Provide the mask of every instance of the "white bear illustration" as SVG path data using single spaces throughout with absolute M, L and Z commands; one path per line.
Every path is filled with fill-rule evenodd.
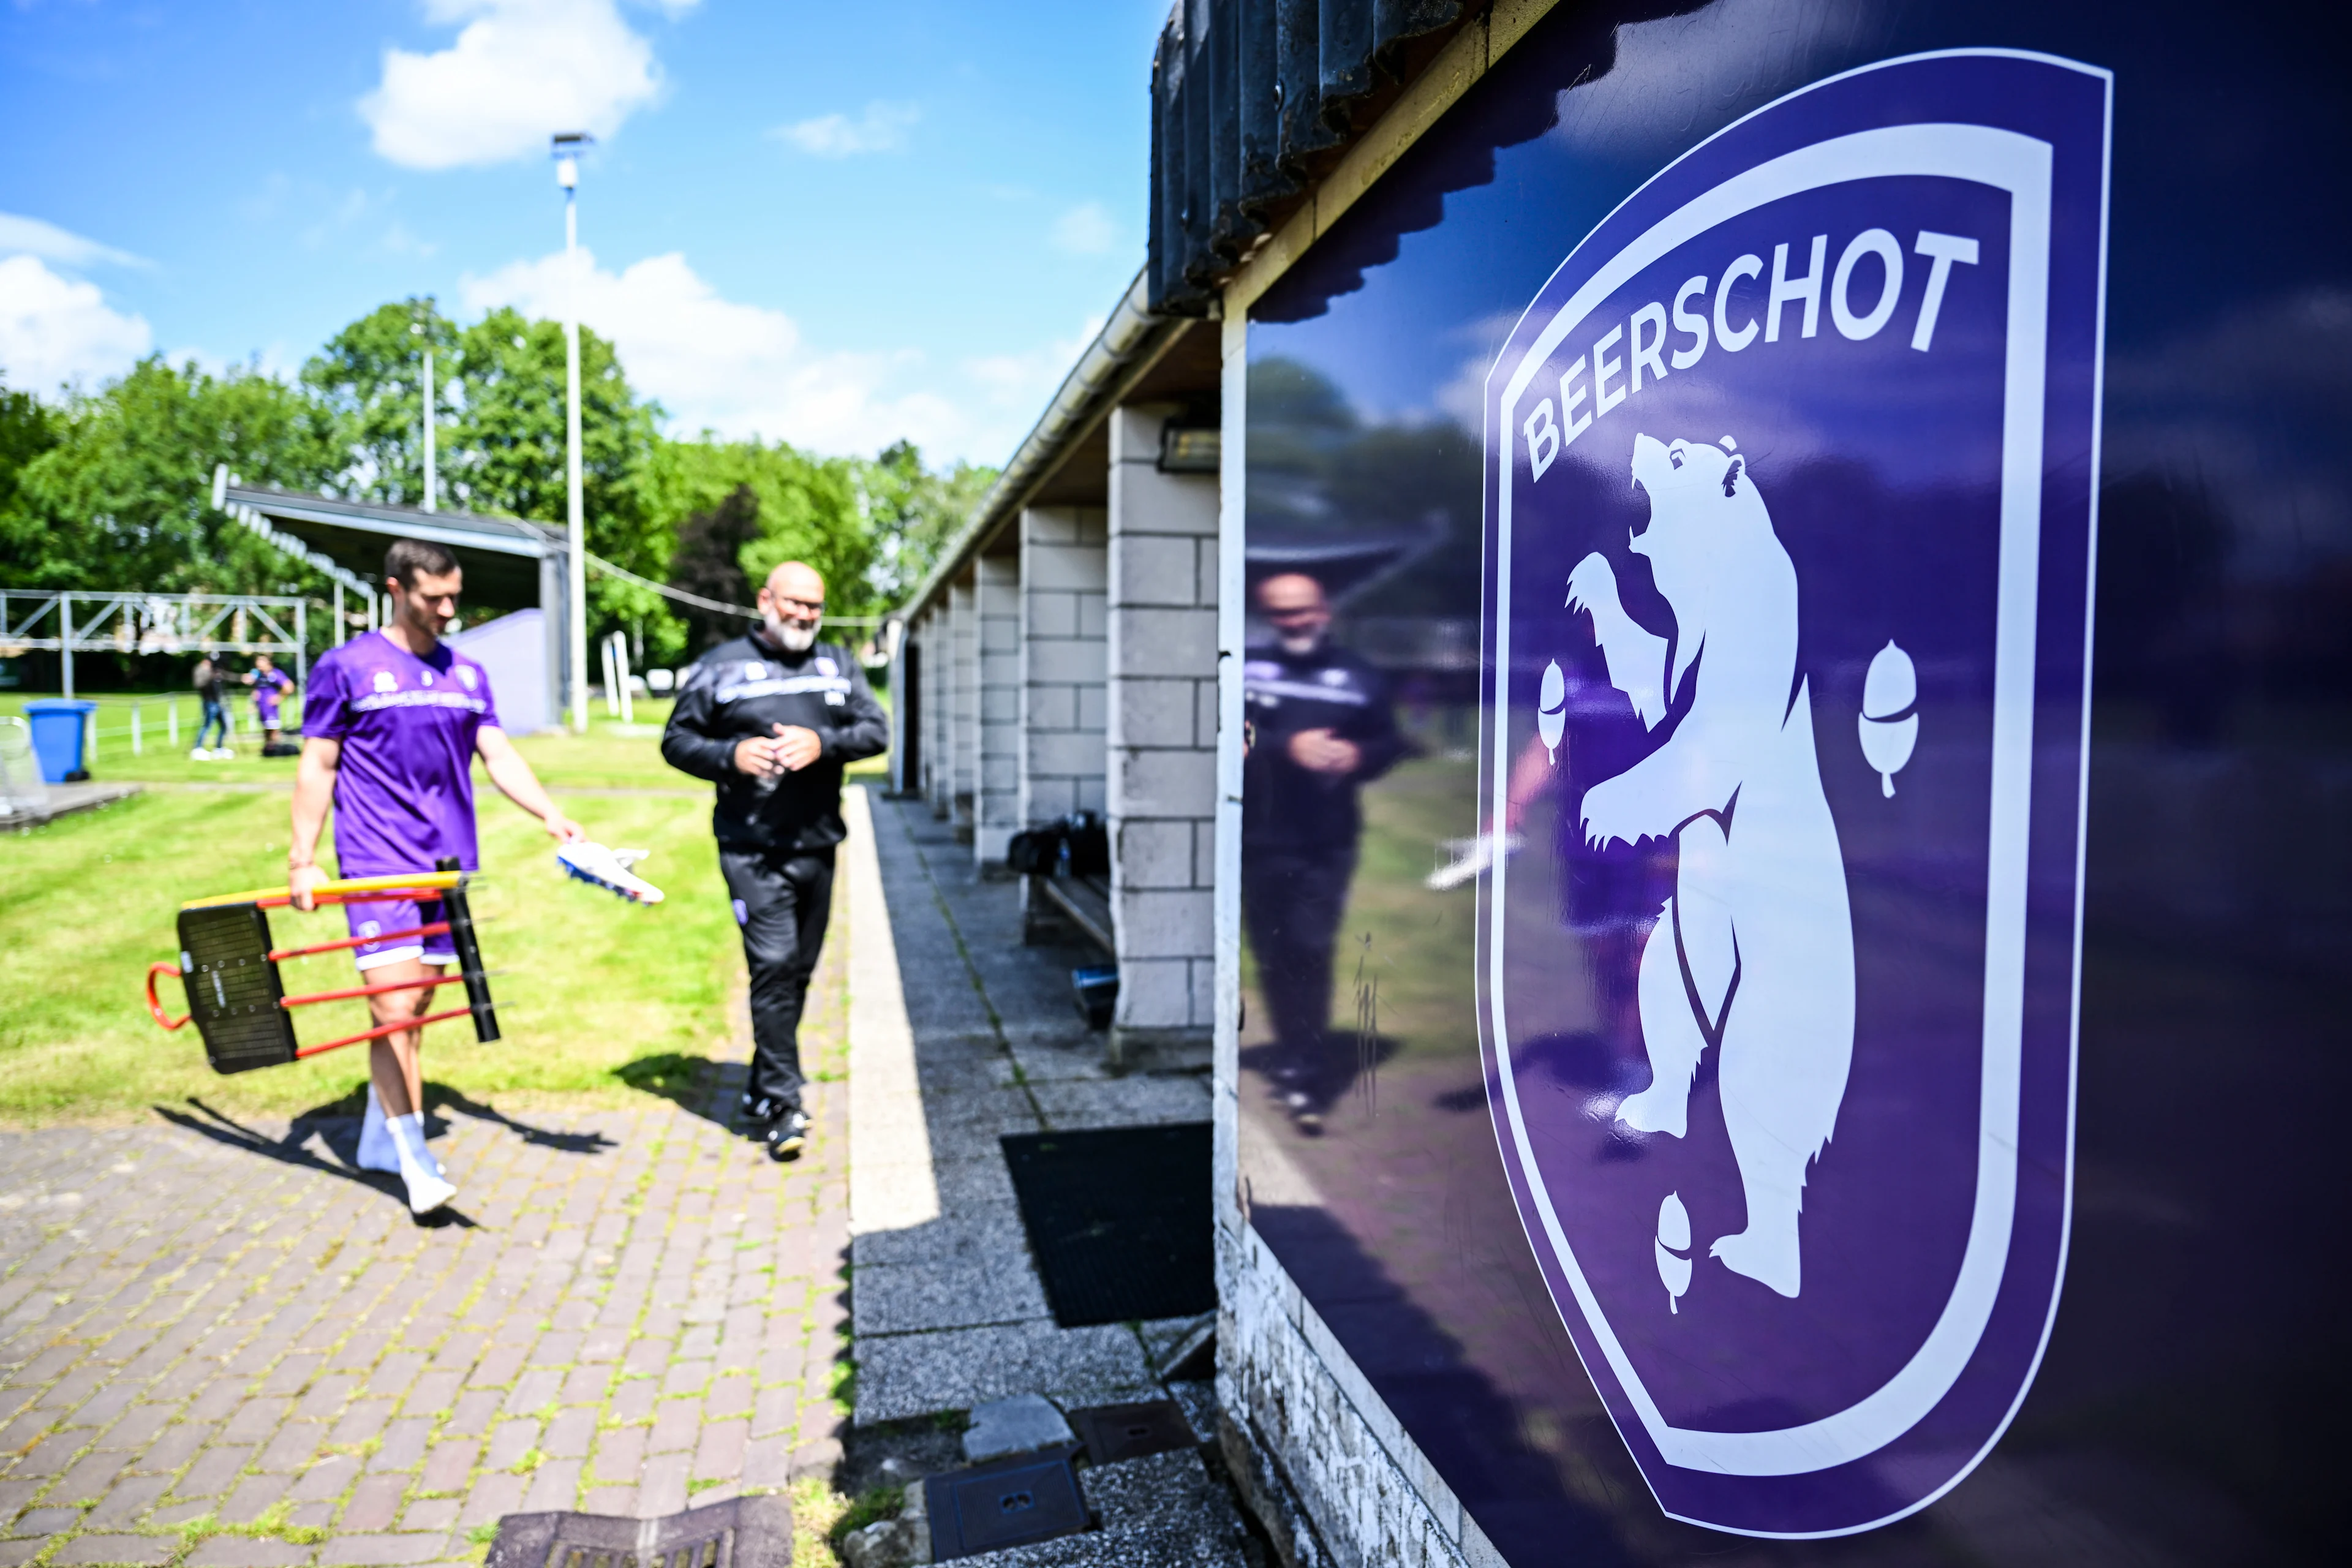
M 1616 1119 L 1636 1131 L 1684 1136 L 1689 1089 L 1704 1049 L 1717 1047 L 1722 1110 L 1746 1195 L 1747 1226 L 1709 1248 L 1727 1268 L 1794 1299 L 1801 1284 L 1799 1221 L 1807 1167 L 1830 1139 L 1848 1081 L 1856 1003 L 1851 916 L 1840 844 L 1820 779 L 1808 686 L 1796 679 L 1799 592 L 1795 571 L 1742 459 L 1717 446 L 1636 436 L 1632 477 L 1650 500 L 1651 523 L 1629 546 L 1645 558 L 1676 622 L 1672 649 L 1622 608 L 1613 573 L 1601 554 L 1588 555 L 1570 574 L 1569 605 L 1589 612 L 1612 680 L 1652 727 L 1694 670 L 1692 701 L 1665 742 L 1643 761 L 1585 794 L 1581 823 L 1588 843 L 1676 838 L 1678 877 L 1640 960 L 1637 1004 L 1654 1081 L 1617 1107 Z

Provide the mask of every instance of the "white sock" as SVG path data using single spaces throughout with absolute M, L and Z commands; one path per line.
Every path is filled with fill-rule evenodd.
M 413 1213 L 421 1215 L 441 1207 L 454 1196 L 457 1189 L 439 1173 L 425 1146 L 422 1113 L 413 1112 L 404 1116 L 387 1119 L 387 1127 L 396 1149 L 400 1170 Z
M 362 1169 L 400 1173 L 398 1152 L 389 1128 L 390 1121 L 371 1082 L 368 1089 L 368 1101 L 357 1156 L 357 1165 Z M 419 1144 L 424 1168 L 436 1177 L 446 1181 L 446 1173 L 424 1139 L 419 1117 Z
M 360 1169 L 397 1174 L 401 1170 L 397 1152 L 388 1130 L 388 1120 L 372 1083 L 367 1089 L 367 1100 L 355 1162 Z

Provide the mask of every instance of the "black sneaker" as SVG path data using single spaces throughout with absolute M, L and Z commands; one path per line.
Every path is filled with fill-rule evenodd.
M 809 1120 L 804 1111 L 794 1106 L 767 1126 L 764 1138 L 772 1160 L 782 1162 L 796 1159 L 804 1148 Z
M 754 1129 L 767 1129 L 794 1109 L 790 1102 L 779 1097 L 760 1095 L 747 1091 L 740 1096 L 740 1120 Z

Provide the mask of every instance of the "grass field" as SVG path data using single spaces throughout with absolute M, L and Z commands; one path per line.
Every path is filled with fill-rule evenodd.
M 233 741 L 234 759 L 226 762 L 194 761 L 187 755 L 194 736 L 197 709 L 192 698 L 110 693 L 89 699 L 99 703 L 97 752 L 84 759 L 93 780 L 155 783 L 278 784 L 291 786 L 295 758 L 260 758 L 260 732 L 252 725 L 249 701 L 235 699 L 239 728 Z M 663 764 L 656 742 L 672 704 L 664 698 L 635 702 L 632 727 L 605 717 L 602 702 L 591 703 L 591 736 L 518 736 L 517 743 L 551 783 L 574 787 L 704 787 Z M 27 694 L 0 695 L 0 716 L 18 715 Z M 177 700 L 181 737 L 176 746 L 171 742 L 166 703 Z M 132 751 L 131 713 L 134 704 L 140 712 L 140 751 Z M 289 724 L 299 731 L 299 705 L 289 705 Z
M 283 884 L 290 795 L 279 790 L 172 789 L 173 783 L 291 784 L 291 763 L 199 764 L 151 751 L 140 768 L 100 766 L 97 778 L 142 778 L 160 785 L 129 800 L 0 839 L 0 1122 L 17 1124 L 125 1118 L 194 1094 L 225 1110 L 290 1112 L 334 1100 L 356 1089 L 367 1070 L 362 1046 L 281 1068 L 225 1078 L 211 1073 L 193 1028 L 166 1034 L 150 1019 L 139 991 L 148 963 L 173 957 L 175 910 L 188 898 Z M 741 961 L 709 830 L 708 786 L 669 769 L 658 757 L 655 729 L 667 709 L 644 704 L 635 731 L 600 721 L 587 737 L 529 736 L 518 742 L 552 789 L 684 791 L 670 795 L 574 795 L 563 805 L 601 841 L 654 850 L 643 871 L 669 895 L 661 906 L 636 906 L 562 877 L 542 828 L 483 784 L 478 786 L 484 876 L 474 899 L 506 1039 L 481 1047 L 463 1025 L 436 1026 L 426 1038 L 427 1078 L 463 1093 L 514 1104 L 552 1096 L 620 1099 L 685 1075 L 727 1032 L 726 997 Z M 287 945 L 342 936 L 341 914 L 272 911 L 273 939 Z M 289 990 L 324 990 L 350 984 L 349 960 L 331 954 L 286 966 Z M 362 1028 L 358 1003 L 303 1008 L 297 1027 L 307 1041 Z M 160 987 L 173 1012 L 183 1011 L 175 981 Z

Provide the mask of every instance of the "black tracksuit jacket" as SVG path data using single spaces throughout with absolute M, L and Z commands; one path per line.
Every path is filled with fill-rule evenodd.
M 1244 763 L 1242 839 L 1245 856 L 1264 852 L 1317 855 L 1353 851 L 1362 829 L 1359 791 L 1416 750 L 1396 725 L 1388 680 L 1380 669 L 1354 651 L 1326 641 L 1307 654 L 1288 655 L 1277 644 L 1248 647 L 1244 661 L 1244 710 L 1249 742 Z M 1337 777 L 1308 771 L 1290 759 L 1288 744 L 1297 733 L 1325 728 L 1361 748 L 1361 763 L 1354 773 Z
M 755 632 L 709 651 L 686 675 L 661 742 L 662 753 L 670 765 L 718 784 L 712 827 L 721 847 L 782 857 L 829 849 L 846 836 L 840 812 L 840 788 L 845 764 L 882 752 L 888 744 L 888 719 L 872 695 L 858 661 L 841 646 L 821 641 L 803 653 L 782 652 Z M 734 749 L 744 737 L 772 736 L 776 724 L 806 728 L 819 735 L 823 748 L 817 762 L 771 783 L 741 773 L 733 766 Z

